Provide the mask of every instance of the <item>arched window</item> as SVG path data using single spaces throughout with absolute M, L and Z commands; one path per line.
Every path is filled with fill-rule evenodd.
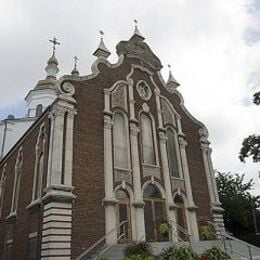
M 118 168 L 129 169 L 128 145 L 128 135 L 126 118 L 120 113 L 116 112 L 114 115 L 113 137 L 114 151 L 114 166 Z
M 46 133 L 45 124 L 43 123 L 40 129 L 37 141 L 35 152 L 36 153 L 34 173 L 34 180 L 32 192 L 32 201 L 34 201 L 40 198 L 42 194 L 43 183 L 44 167 L 45 149 L 46 137 L 47 139 Z
M 36 108 L 36 117 L 38 117 L 42 114 L 43 110 L 43 105 L 42 104 L 38 104 Z
M 144 199 L 155 198 L 161 198 L 162 196 L 161 197 L 161 192 L 159 190 L 155 185 L 151 184 L 150 184 L 145 187 L 143 197 L 144 195 Z
M 141 114 L 141 125 L 142 143 L 143 163 L 154 165 L 156 164 L 155 160 L 154 141 L 153 136 L 152 123 L 150 118 L 144 114 Z
M 22 147 L 21 147 L 18 152 L 18 153 L 15 166 L 14 180 L 13 191 L 12 202 L 11 209 L 11 213 L 15 213 L 17 210 L 19 195 L 20 187 L 21 175 L 23 159 L 23 154 Z
M 178 168 L 177 152 L 176 147 L 175 136 L 173 131 L 169 128 L 168 127 L 166 131 L 167 139 L 167 144 L 168 160 L 170 175 L 173 177 L 179 178 L 180 176 Z

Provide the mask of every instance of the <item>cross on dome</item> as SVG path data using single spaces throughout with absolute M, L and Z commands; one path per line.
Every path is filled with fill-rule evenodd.
M 56 37 L 53 37 L 53 39 L 49 39 L 49 43 L 50 41 L 53 45 L 53 56 L 55 53 L 56 49 L 56 45 L 60 45 L 60 41 L 59 43 Z

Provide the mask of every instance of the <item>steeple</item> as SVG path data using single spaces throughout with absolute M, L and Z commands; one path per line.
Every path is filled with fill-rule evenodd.
M 59 43 L 55 37 L 53 39 L 49 40 L 53 45 L 53 51 L 52 55 L 49 59 L 47 63 L 47 68 L 46 66 L 45 70 L 47 73 L 46 79 L 56 80 L 56 76 L 59 71 L 58 65 L 58 61 L 56 57 L 55 58 L 56 45 L 60 45 L 60 41 Z
M 180 85 L 174 77 L 173 77 L 171 69 L 171 65 L 168 65 L 169 71 L 169 77 L 167 83 L 168 87 L 176 89 L 179 85 L 180 87 Z
M 130 39 L 131 40 L 138 40 L 143 41 L 145 38 L 140 32 L 137 26 L 138 21 L 134 19 L 135 27 L 134 32 Z
M 76 56 L 73 58 L 74 62 L 74 67 L 72 71 L 71 70 L 71 75 L 75 76 L 79 76 L 79 72 L 77 68 L 78 57 Z
M 105 45 L 103 39 L 104 32 L 103 31 L 99 31 L 101 36 L 100 42 L 98 47 L 96 51 L 92 54 L 97 57 L 103 56 L 101 57 L 107 58 L 109 57 L 111 53 L 110 52 Z

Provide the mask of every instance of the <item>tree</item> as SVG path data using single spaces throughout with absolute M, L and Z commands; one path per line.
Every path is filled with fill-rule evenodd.
M 255 234 L 255 230 L 253 210 L 254 210 L 260 206 L 260 196 L 254 196 L 250 194 L 250 190 L 252 190 L 254 184 L 252 179 L 246 183 L 244 180 L 244 175 L 233 174 L 229 173 L 223 173 L 219 172 L 216 178 L 219 194 L 220 200 L 225 211 L 224 216 L 225 228 L 236 236 L 248 241 L 252 243 L 252 242 L 256 241 L 255 244 L 260 246 L 260 238 L 256 238 Z M 260 220 L 260 214 L 257 215 L 258 220 Z M 251 236 L 253 238 L 251 241 Z
M 239 158 L 242 162 L 245 162 L 245 158 L 252 156 L 253 161 L 256 162 L 260 162 L 260 135 L 250 135 L 250 136 L 244 139 L 242 143 L 242 146 L 240 151 Z M 253 103 L 257 104 L 255 105 L 260 105 L 260 92 L 258 92 L 254 94 L 253 99 Z

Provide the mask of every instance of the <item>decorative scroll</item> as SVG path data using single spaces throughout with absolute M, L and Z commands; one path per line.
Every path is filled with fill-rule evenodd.
M 73 85 L 69 82 L 66 82 L 62 83 L 59 87 L 59 91 L 63 94 L 69 96 L 73 96 L 75 93 L 75 89 Z
M 162 111 L 164 124 L 170 124 L 176 127 L 176 122 L 174 114 L 168 104 L 164 99 L 161 99 Z
M 127 111 L 127 100 L 126 85 L 124 84 L 119 84 L 114 90 L 112 93 L 111 97 L 112 99 L 112 107 L 120 107 L 126 111 Z

